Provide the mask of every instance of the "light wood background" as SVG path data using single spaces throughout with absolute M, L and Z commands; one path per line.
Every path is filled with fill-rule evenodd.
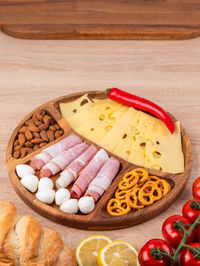
M 138 249 L 150 238 L 160 238 L 162 222 L 169 216 L 175 214 L 181 214 L 181 210 L 184 203 L 191 198 L 192 181 L 200 174 L 200 39 L 196 39 L 184 41 L 36 41 L 15 39 L 0 33 L 0 168 L 0 200 L 10 200 L 14 202 L 20 214 L 32 214 L 44 225 L 55 229 L 60 233 L 67 244 L 74 248 L 83 238 L 98 233 L 91 231 L 85 231 L 62 226 L 49 221 L 32 210 L 17 196 L 10 183 L 6 169 L 5 156 L 7 143 L 12 132 L 23 117 L 29 112 L 38 106 L 56 97 L 84 90 L 96 90 L 114 86 L 121 88 L 156 102 L 168 110 L 179 119 L 191 138 L 194 152 L 194 161 L 191 176 L 186 188 L 176 202 L 168 209 L 157 217 L 145 223 L 131 228 L 112 231 L 100 232 L 114 240 L 121 239 L 129 241 Z

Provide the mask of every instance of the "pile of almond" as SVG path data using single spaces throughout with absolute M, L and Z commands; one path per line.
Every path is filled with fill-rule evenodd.
M 14 143 L 13 152 L 13 156 L 15 159 L 22 158 L 34 151 L 44 146 L 48 143 L 58 138 L 63 135 L 63 131 L 57 123 L 54 118 L 45 111 L 44 110 L 40 110 L 40 111 L 35 112 L 30 119 L 26 121 L 22 127 L 20 129 L 16 139 Z

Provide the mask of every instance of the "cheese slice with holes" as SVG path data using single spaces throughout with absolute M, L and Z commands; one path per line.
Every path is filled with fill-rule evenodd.
M 66 119 L 77 113 L 81 113 L 84 110 L 86 110 L 90 109 L 91 106 L 94 106 L 95 103 L 90 100 L 87 94 L 86 94 L 71 102 L 64 103 L 60 103 L 60 108 L 62 116 Z
M 144 113 L 142 113 L 138 127 L 138 130 L 142 132 L 145 138 L 146 148 L 146 167 L 164 171 L 164 172 L 168 172 L 176 174 L 176 173 L 180 173 L 184 171 L 184 155 L 182 151 L 182 145 L 181 138 L 180 125 L 179 121 L 175 122 L 175 131 L 172 135 L 162 121 L 154 117 Z
M 135 118 L 134 117 L 137 113 L 138 112 L 136 109 L 132 108 L 128 108 L 128 109 L 124 115 L 115 123 L 113 127 L 105 137 L 100 141 L 99 145 L 103 147 L 109 151 L 113 152 L 114 150 L 117 146 L 120 141 L 123 137 L 126 132 L 131 120 Z
M 102 139 L 106 136 L 113 127 L 115 125 L 116 121 L 118 121 L 128 109 L 128 107 L 124 107 L 126 106 L 122 107 L 115 112 L 112 111 L 112 109 L 110 109 L 101 114 L 103 117 L 103 119 L 96 128 L 93 131 L 92 130 L 88 136 L 87 134 L 87 138 L 96 143 L 99 144 Z

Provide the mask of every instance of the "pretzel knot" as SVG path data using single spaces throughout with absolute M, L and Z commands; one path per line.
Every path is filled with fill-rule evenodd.
M 107 205 L 107 211 L 110 215 L 114 216 L 118 216 L 123 215 L 129 213 L 131 209 L 129 205 L 128 204 L 127 200 L 123 200 L 119 201 L 121 200 L 114 198 L 110 200 Z
M 118 188 L 121 190 L 127 190 L 133 187 L 138 183 L 139 179 L 139 175 L 133 170 L 134 171 L 131 171 L 127 173 L 123 176 L 123 178 L 118 185 Z
M 147 171 L 148 170 L 146 170 L 143 168 L 139 168 L 132 170 L 137 173 L 139 176 L 139 183 L 141 184 L 142 182 L 142 184 L 148 180 L 149 175 Z
M 144 207 L 143 203 L 142 205 L 138 198 L 138 194 L 140 189 L 139 188 L 135 188 L 134 190 L 127 195 L 127 200 L 130 207 L 137 210 L 140 209 L 144 208 Z
M 139 187 L 136 185 L 128 190 L 120 190 L 119 187 L 117 189 L 115 193 L 115 198 L 119 199 L 120 200 L 126 199 L 127 195 L 133 191 L 136 187 Z
M 157 184 L 153 183 L 151 182 L 153 181 L 147 181 L 143 187 L 139 190 L 138 197 L 139 200 L 144 206 L 148 206 L 152 204 L 156 201 L 163 197 L 161 189 L 159 188 Z
M 163 196 L 165 196 L 171 189 L 171 187 L 169 183 L 163 179 L 160 179 L 160 180 L 156 182 L 158 186 L 162 192 Z

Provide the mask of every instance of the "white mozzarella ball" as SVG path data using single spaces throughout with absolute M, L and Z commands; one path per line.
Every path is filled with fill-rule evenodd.
M 80 198 L 78 203 L 80 211 L 85 214 L 87 214 L 93 211 L 95 206 L 94 199 L 92 197 L 86 196 L 81 198 Z
M 22 178 L 26 176 L 27 175 L 33 175 L 35 174 L 35 170 L 30 166 L 25 164 L 20 164 L 16 166 L 16 172 L 19 178 Z
M 36 194 L 36 198 L 42 202 L 48 204 L 54 203 L 53 202 L 55 198 L 55 190 L 41 190 L 43 191 L 38 191 Z
M 38 178 L 34 175 L 27 175 L 20 180 L 22 181 L 20 181 L 23 186 L 33 193 L 37 191 L 38 185 Z
M 70 193 L 68 189 L 62 188 L 56 191 L 55 200 L 56 204 L 60 206 L 61 205 L 67 200 L 70 199 Z
M 78 200 L 76 199 L 70 199 L 66 200 L 60 207 L 60 210 L 66 213 L 69 213 L 74 214 L 78 212 Z
M 52 190 L 54 185 L 52 180 L 50 178 L 44 177 L 40 179 L 39 182 L 38 187 L 38 191 L 48 190 Z

